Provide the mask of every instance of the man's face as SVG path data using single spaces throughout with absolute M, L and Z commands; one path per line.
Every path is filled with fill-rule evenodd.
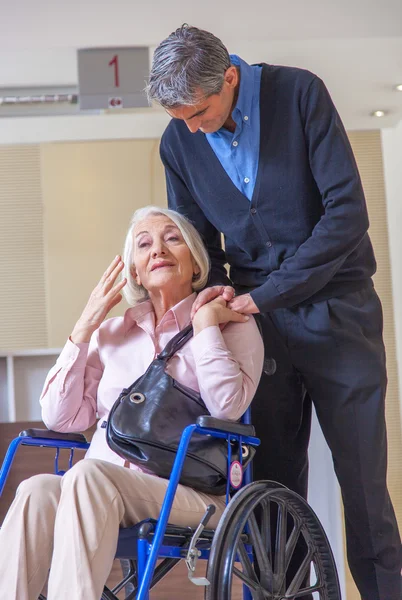
M 226 71 L 223 86 L 220 93 L 211 95 L 205 98 L 200 89 L 200 102 L 194 105 L 167 109 L 167 112 L 171 117 L 184 120 L 191 133 L 195 133 L 199 130 L 204 133 L 212 133 L 218 131 L 231 117 L 236 89 L 238 82 L 238 74 L 236 68 L 232 66 Z

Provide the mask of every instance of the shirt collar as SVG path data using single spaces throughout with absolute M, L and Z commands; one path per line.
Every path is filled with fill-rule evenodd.
M 238 99 L 235 107 L 232 112 L 232 116 L 237 125 L 243 124 L 251 126 L 251 120 L 252 104 L 254 92 L 254 72 L 252 67 L 236 55 L 230 55 L 231 64 L 240 67 L 240 81 Z
M 151 329 L 153 333 L 155 330 L 155 314 L 151 300 L 146 300 L 127 310 L 124 316 L 124 329 L 126 334 L 135 325 L 145 325 L 147 329 Z M 197 294 L 194 292 L 182 300 L 166 312 L 159 325 L 173 319 L 179 331 L 186 327 L 190 322 L 190 315 L 192 306 L 196 298 Z

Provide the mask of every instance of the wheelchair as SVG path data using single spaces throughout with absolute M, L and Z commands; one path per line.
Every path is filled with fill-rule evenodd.
M 320 600 L 342 600 L 334 558 L 325 533 L 316 515 L 303 498 L 280 484 L 272 481 L 252 481 L 252 462 L 242 471 L 243 452 L 239 452 L 239 460 L 236 466 L 240 481 L 235 483 L 237 490 L 232 487 L 229 476 L 226 491 L 226 508 L 215 531 L 207 528 L 208 521 L 216 508 L 210 505 L 197 528 L 179 527 L 169 523 L 169 516 L 190 439 L 194 433 L 225 439 L 228 445 L 228 469 L 232 469 L 232 449 L 235 444 L 238 448 L 257 447 L 260 443 L 250 422 L 250 409 L 239 423 L 228 422 L 208 416 L 199 417 L 196 424 L 186 427 L 182 434 L 158 521 L 148 519 L 129 528 L 120 529 L 116 558 L 128 560 L 129 568 L 121 582 L 110 591 L 105 585 L 101 600 L 118 600 L 117 594 L 131 583 L 134 589 L 125 596 L 125 600 L 149 600 L 151 589 L 181 560 L 185 560 L 189 579 L 196 585 L 205 587 L 205 600 L 230 600 L 234 593 L 234 582 L 239 579 L 244 600 L 289 600 L 313 595 Z M 19 445 L 56 448 L 55 473 L 63 476 L 64 471 L 59 470 L 59 454 L 62 449 L 70 450 L 68 468 L 72 466 L 75 449 L 87 450 L 90 445 L 83 434 L 68 434 L 38 429 L 31 429 L 22 432 L 11 442 L 0 470 L 0 496 Z M 197 560 L 207 560 L 206 577 L 196 577 Z M 47 600 L 41 595 L 38 600 Z

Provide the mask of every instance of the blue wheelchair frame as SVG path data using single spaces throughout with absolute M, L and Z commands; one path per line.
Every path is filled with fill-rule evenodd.
M 260 440 L 253 436 L 225 431 L 224 422 L 210 418 L 213 424 L 215 420 L 219 427 L 207 427 L 194 424 L 187 426 L 183 431 L 159 517 L 156 526 L 152 541 L 148 541 L 147 535 L 139 535 L 137 539 L 137 552 L 133 552 L 133 556 L 137 555 L 137 572 L 138 592 L 135 600 L 149 600 L 149 593 L 156 565 L 158 558 L 164 558 L 183 559 L 183 547 L 163 545 L 164 538 L 174 498 L 191 436 L 195 433 L 226 439 L 228 444 L 228 473 L 231 462 L 231 442 L 238 442 L 240 449 L 245 444 L 256 447 L 260 444 Z M 55 474 L 62 475 L 66 472 L 59 469 L 59 457 L 60 449 L 70 449 L 69 468 L 71 468 L 75 449 L 85 450 L 89 449 L 89 443 L 59 439 L 33 437 L 21 435 L 14 439 L 9 446 L 0 471 L 0 497 L 19 445 L 56 448 L 55 465 Z M 250 463 L 244 471 L 241 487 L 243 487 L 252 481 L 252 468 Z M 199 549 L 198 558 L 208 560 L 210 549 Z M 253 600 L 248 588 L 243 585 L 243 600 Z M 250 409 L 243 416 L 242 423 L 250 426 Z M 226 494 L 226 504 L 230 499 L 230 484 L 228 475 Z M 240 452 L 240 458 L 239 462 L 242 463 L 242 453 Z M 233 429 L 237 424 L 231 423 Z

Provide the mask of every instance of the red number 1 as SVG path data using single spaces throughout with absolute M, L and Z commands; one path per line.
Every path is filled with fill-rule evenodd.
M 108 66 L 114 66 L 114 71 L 115 87 L 119 87 L 119 74 L 118 59 L 118 55 L 115 55 L 112 60 L 108 63 Z

